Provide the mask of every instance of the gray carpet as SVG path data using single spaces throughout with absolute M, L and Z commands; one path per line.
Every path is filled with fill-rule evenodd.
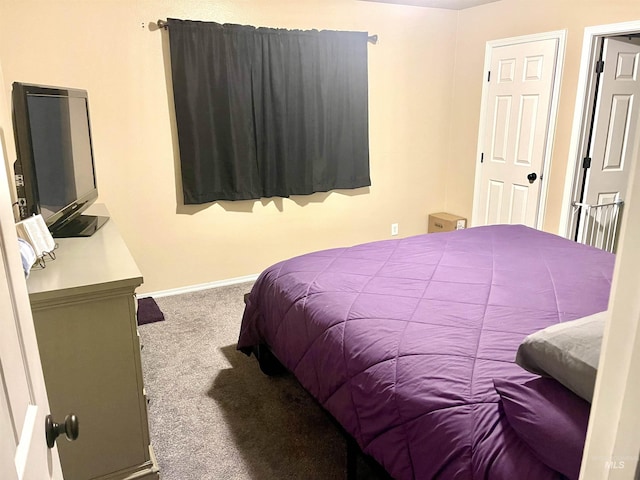
M 160 466 L 162 480 L 259 479 L 346 479 L 346 451 L 345 440 L 329 417 L 302 388 L 292 376 L 267 377 L 260 370 L 254 357 L 249 358 L 235 349 L 243 308 L 243 295 L 251 289 L 250 283 L 155 299 L 165 317 L 165 321 L 140 326 L 144 379 L 149 401 L 149 419 L 152 443 Z M 360 459 L 358 469 L 358 478 L 378 478 Z

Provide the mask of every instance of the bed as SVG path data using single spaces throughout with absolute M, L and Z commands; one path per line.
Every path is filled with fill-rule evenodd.
M 237 348 L 248 354 L 265 348 L 279 360 L 336 420 L 366 454 L 374 458 L 394 479 L 553 479 L 577 476 L 582 449 L 579 440 L 564 438 L 565 430 L 586 431 L 589 404 L 553 380 L 530 373 L 515 363 L 516 351 L 526 336 L 550 326 L 607 310 L 614 260 L 612 254 L 520 225 L 495 225 L 445 233 L 429 234 L 314 252 L 276 263 L 261 274 L 247 297 Z M 544 419 L 531 421 L 531 411 Z

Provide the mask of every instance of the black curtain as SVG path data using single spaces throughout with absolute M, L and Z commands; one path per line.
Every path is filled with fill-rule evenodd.
M 347 189 L 369 186 L 367 32 L 293 31 L 195 21 L 168 19 L 173 87 L 185 204 L 198 204 L 221 200 L 237 200 L 308 194 L 335 189 Z

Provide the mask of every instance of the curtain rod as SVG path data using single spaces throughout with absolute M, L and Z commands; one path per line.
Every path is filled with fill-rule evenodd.
M 159 28 L 167 30 L 169 26 L 168 22 L 165 20 L 160 20 L 162 19 L 156 21 L 156 23 L 158 27 Z M 379 35 L 376 34 L 368 36 L 368 42 L 373 44 L 377 44 L 378 38 L 378 36 Z

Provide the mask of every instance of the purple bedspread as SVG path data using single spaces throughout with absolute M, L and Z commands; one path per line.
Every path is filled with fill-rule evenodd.
M 560 476 L 540 462 L 510 427 L 502 412 L 492 379 L 507 378 L 525 381 L 534 377 L 514 363 L 516 349 L 526 335 L 557 322 L 573 319 L 607 309 L 614 261 L 614 255 L 523 226 L 499 225 L 385 241 L 311 253 L 278 263 L 263 272 L 248 298 L 237 348 L 245 351 L 263 342 L 315 398 L 326 408 L 358 442 L 364 452 L 374 457 L 396 479 L 552 479 Z

